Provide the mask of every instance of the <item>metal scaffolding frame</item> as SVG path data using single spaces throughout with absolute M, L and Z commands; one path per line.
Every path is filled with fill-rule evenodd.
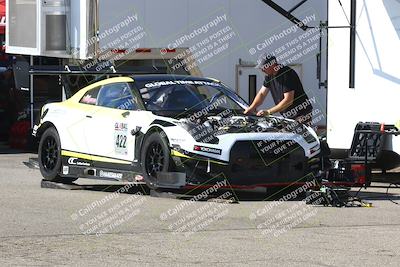
M 326 24 L 320 23 L 320 31 L 323 27 L 324 29 L 335 28 L 350 28 L 350 47 L 349 70 L 349 88 L 355 88 L 355 65 L 356 43 L 356 0 L 351 0 L 350 5 L 350 20 L 347 19 L 350 25 L 346 26 L 341 26 L 329 27 L 327 23 Z M 266 4 L 300 28 L 305 31 L 308 29 L 313 28 L 306 25 L 292 14 L 296 9 L 308 1 L 309 0 L 302 0 L 292 8 L 288 10 L 286 10 L 272 0 L 261 0 Z M 326 87 L 326 84 L 320 82 L 320 74 L 317 74 L 319 81 L 320 86 L 323 85 Z M 317 58 L 319 66 L 318 68 L 320 69 L 320 58 Z M 339 4 L 343 9 L 343 6 L 340 0 L 338 0 Z

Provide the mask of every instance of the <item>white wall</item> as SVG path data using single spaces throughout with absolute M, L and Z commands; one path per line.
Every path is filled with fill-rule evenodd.
M 328 96 L 328 142 L 332 148 L 349 148 L 351 144 L 354 128 L 358 121 L 372 121 L 393 124 L 400 119 L 400 110 L 399 106 L 400 96 L 400 70 L 399 66 L 400 58 L 400 36 L 399 32 L 400 24 L 400 0 L 385 0 L 381 1 L 371 0 L 357 1 L 357 32 L 356 55 L 355 89 L 349 89 L 349 29 L 329 29 L 329 38 L 332 42 L 329 47 L 329 60 L 328 77 L 329 81 Z M 337 1 L 329 1 L 329 26 L 349 25 Z M 394 141 L 395 150 L 400 153 L 400 141 L 398 137 Z M 342 1 L 348 16 L 350 8 L 349 0 Z

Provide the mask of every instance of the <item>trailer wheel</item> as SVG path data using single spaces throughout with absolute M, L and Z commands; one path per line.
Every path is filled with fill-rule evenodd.
M 69 183 L 76 180 L 78 178 L 66 177 L 61 177 L 59 174 L 61 167 L 62 162 L 61 155 L 61 148 L 60 139 L 58 133 L 54 127 L 50 127 L 45 131 L 41 137 L 39 145 L 38 154 L 38 159 L 39 163 L 40 171 L 43 177 L 47 180 L 57 182 Z

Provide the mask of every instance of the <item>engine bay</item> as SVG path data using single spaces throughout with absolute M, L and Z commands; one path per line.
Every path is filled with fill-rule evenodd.
M 291 123 L 284 119 L 276 117 L 267 117 L 247 116 L 243 115 L 226 117 L 219 115 L 212 116 L 206 116 L 198 118 L 194 120 L 187 118 L 183 118 L 178 121 L 183 125 L 190 126 L 191 130 L 196 129 L 200 131 L 206 129 L 211 130 L 217 135 L 225 133 L 236 133 L 259 132 L 274 132 L 279 131 L 284 132 L 288 132 L 286 126 Z

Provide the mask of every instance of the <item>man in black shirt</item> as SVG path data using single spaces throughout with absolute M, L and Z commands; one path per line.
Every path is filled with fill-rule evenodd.
M 276 58 L 271 55 L 264 55 L 258 62 L 257 68 L 259 68 L 266 74 L 263 86 L 258 93 L 249 108 L 245 110 L 244 114 L 250 114 L 256 112 L 257 107 L 261 105 L 270 91 L 275 102 L 275 106 L 267 110 L 261 110 L 257 112 L 257 116 L 267 116 L 278 112 L 283 116 L 287 118 L 294 119 L 299 122 L 310 125 L 312 120 L 312 104 L 316 99 L 310 100 L 304 91 L 302 84 L 296 72 L 289 67 L 278 64 Z

